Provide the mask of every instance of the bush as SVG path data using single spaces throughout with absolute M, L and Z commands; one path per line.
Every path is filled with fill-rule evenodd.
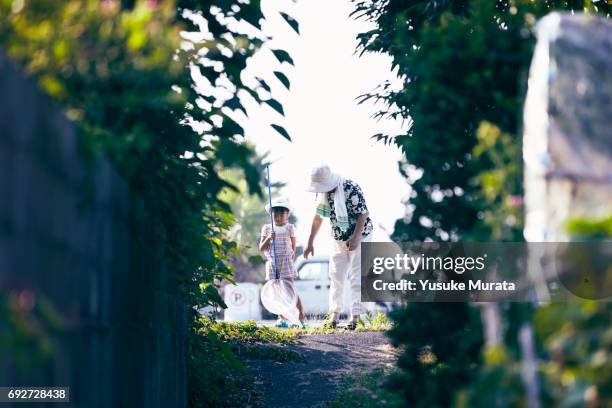
M 375 369 L 374 371 L 358 373 L 352 375 L 341 384 L 339 395 L 334 401 L 322 405 L 322 407 L 329 408 L 376 408 L 383 406 L 390 408 L 398 408 L 405 407 L 404 401 L 395 393 L 388 390 L 384 387 L 388 373 L 381 369 Z
M 390 376 L 388 387 L 402 395 L 408 405 L 418 407 L 447 407 L 452 405 L 456 392 L 474 379 L 481 362 L 480 350 L 483 344 L 482 331 L 479 312 L 467 303 L 409 303 L 405 309 L 397 312 L 392 315 L 395 326 L 388 332 L 394 345 L 404 348 L 398 360 L 399 370 Z
M 236 407 L 249 405 L 255 407 L 260 405 L 261 396 L 255 388 L 253 376 L 241 362 L 242 358 L 270 359 L 278 362 L 303 361 L 303 355 L 283 346 L 298 343 L 297 333 L 259 326 L 254 321 L 230 323 L 216 322 L 205 317 L 199 317 L 190 335 L 189 401 L 191 407 Z
M 258 397 L 253 384 L 253 378 L 234 354 L 230 347 L 220 339 L 214 331 L 207 331 L 203 333 L 201 329 L 191 331 L 189 342 L 190 347 L 189 360 L 189 407 L 228 407 L 243 406 L 247 403 L 253 403 L 257 401 Z

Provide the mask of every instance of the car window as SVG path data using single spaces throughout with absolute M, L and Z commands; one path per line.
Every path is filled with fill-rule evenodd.
M 299 279 L 304 280 L 326 280 L 328 276 L 328 262 L 307 262 L 302 265 L 298 271 Z

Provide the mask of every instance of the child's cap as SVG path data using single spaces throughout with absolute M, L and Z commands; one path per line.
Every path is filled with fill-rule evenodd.
M 277 207 L 283 207 L 289 210 L 289 211 L 293 211 L 290 203 L 288 199 L 284 197 L 279 197 L 272 200 L 272 208 Z M 265 208 L 266 208 L 266 212 L 270 213 L 270 206 L 268 203 Z

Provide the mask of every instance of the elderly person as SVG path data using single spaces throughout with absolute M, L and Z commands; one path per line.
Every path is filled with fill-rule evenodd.
M 332 233 L 335 243 L 330 260 L 330 278 L 331 282 L 329 296 L 329 313 L 324 325 L 325 328 L 333 328 L 337 326 L 342 306 L 343 285 L 347 276 L 351 291 L 351 316 L 347 327 L 353 331 L 359 322 L 362 309 L 360 299 L 361 273 L 361 242 L 370 240 L 373 227 L 372 221 L 368 216 L 368 211 L 363 193 L 358 184 L 351 180 L 343 178 L 331 171 L 327 165 L 321 165 L 311 170 L 311 183 L 308 191 L 317 193 L 317 206 L 307 247 L 304 253 L 305 258 L 314 254 L 313 243 L 323 221 L 322 217 L 329 217 Z

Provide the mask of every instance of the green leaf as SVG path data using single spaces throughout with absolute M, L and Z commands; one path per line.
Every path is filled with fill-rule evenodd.
M 280 13 L 283 18 L 292 28 L 297 34 L 301 34 L 299 32 L 299 25 L 297 21 L 286 13 L 280 12 L 282 13 Z
M 284 116 L 284 110 L 282 106 L 279 102 L 274 99 L 270 99 L 268 100 L 263 101 L 279 113 Z
M 271 124 L 272 127 L 285 138 L 290 141 L 292 141 L 292 140 L 290 136 L 286 130 L 282 127 L 278 125 L 275 124 Z
M 248 118 L 248 114 L 245 108 L 238 97 L 234 97 L 225 102 L 225 106 L 231 109 L 232 110 L 237 110 L 242 111 Z
M 223 116 L 222 127 L 219 131 L 220 134 L 222 131 L 225 135 L 220 135 L 221 137 L 225 136 L 244 135 L 244 129 L 236 122 L 232 119 L 227 116 Z
M 220 306 L 226 310 L 227 306 L 224 301 L 221 297 L 217 289 L 217 288 L 212 285 L 209 285 L 205 287 L 204 292 L 206 296 L 207 294 L 208 299 L 211 304 L 216 304 Z
M 258 82 L 267 92 L 271 92 L 271 88 L 270 87 L 262 78 L 256 77 L 255 78 Z
M 274 55 L 280 63 L 286 62 L 294 66 L 294 62 L 289 53 L 283 50 L 271 50 Z
M 282 84 L 289 90 L 290 90 L 290 82 L 286 75 L 281 72 L 277 71 L 274 71 L 273 73 Z

